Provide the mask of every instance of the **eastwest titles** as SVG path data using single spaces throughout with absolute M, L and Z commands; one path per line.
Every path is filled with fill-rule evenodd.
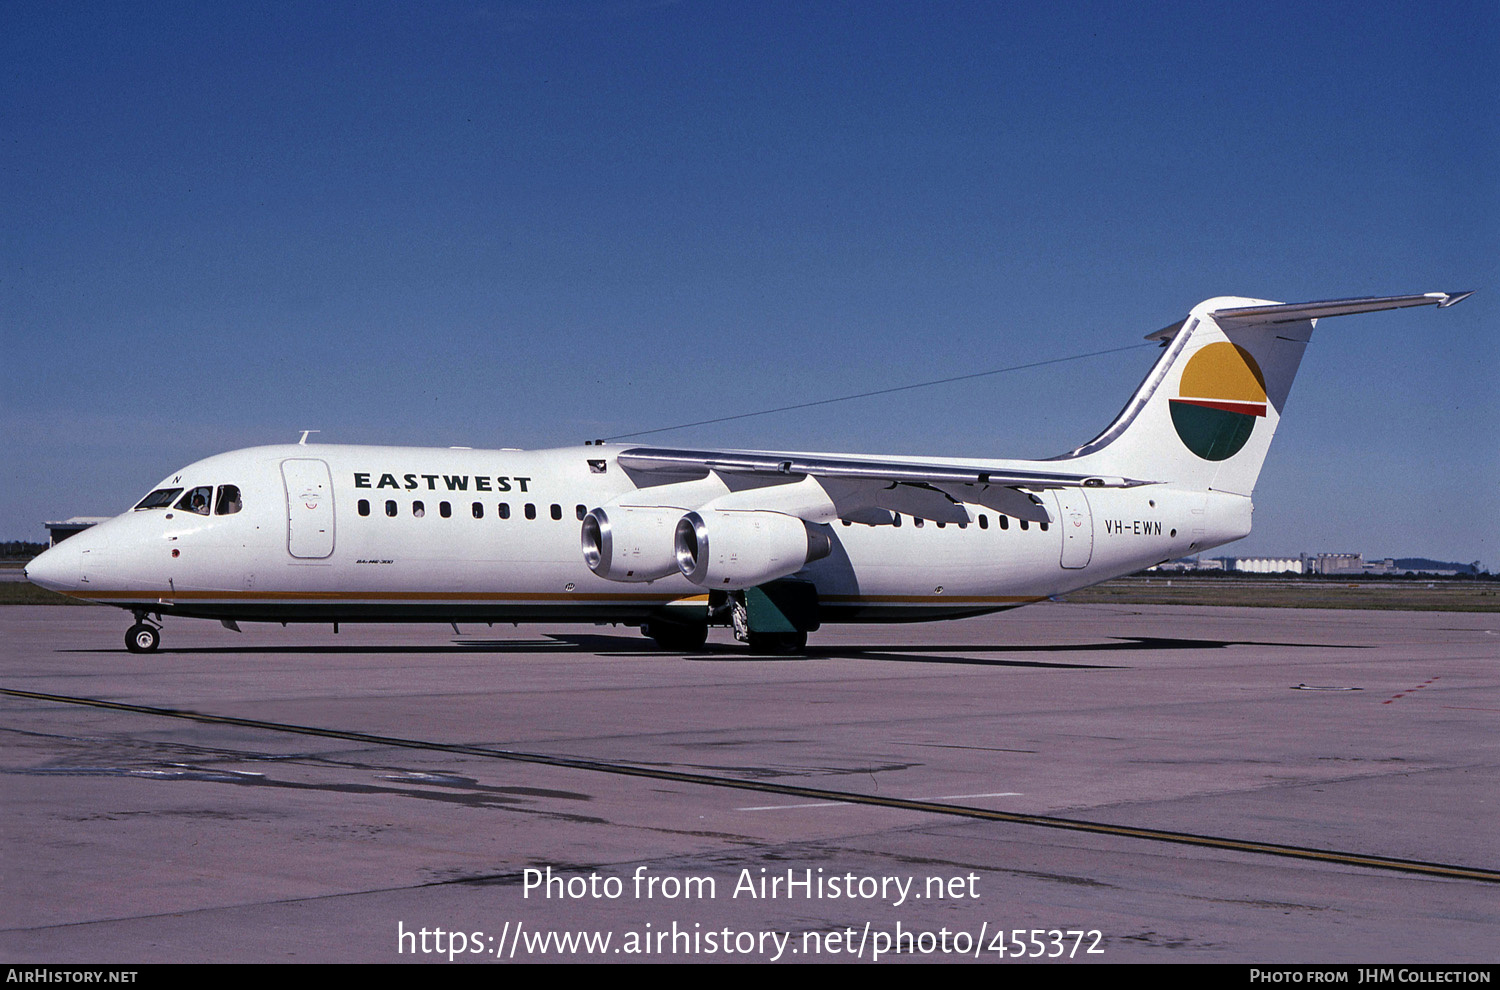
M 354 472 L 354 488 L 369 489 L 420 490 L 458 492 L 472 491 L 479 492 L 529 492 L 530 477 L 515 476 L 457 475 L 408 472 L 399 473 Z

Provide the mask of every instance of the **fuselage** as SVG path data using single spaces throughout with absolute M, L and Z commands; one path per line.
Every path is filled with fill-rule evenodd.
M 147 617 L 173 614 L 236 621 L 589 621 L 637 624 L 664 649 L 701 647 L 710 625 L 727 625 L 753 650 L 794 651 L 825 621 L 912 621 L 973 615 L 1016 607 L 1239 539 L 1251 531 L 1251 495 L 1318 319 L 1421 306 L 1451 307 L 1468 293 L 1429 293 L 1287 304 L 1232 295 L 1203 300 L 1182 321 L 1148 336 L 1163 345 L 1157 361 L 1113 422 L 1090 442 L 1054 459 L 1030 461 L 589 445 L 535 451 L 296 444 L 250 448 L 207 458 L 172 474 L 130 510 L 63 542 L 27 565 L 31 581 L 76 597 L 116 605 L 136 614 L 125 641 L 133 652 L 154 650 L 159 636 Z
M 161 481 L 155 507 L 137 507 L 75 536 L 39 557 L 27 568 L 31 581 L 73 596 L 145 613 L 266 621 L 643 621 L 666 610 L 707 608 L 709 592 L 678 573 L 640 584 L 606 580 L 589 570 L 580 548 L 580 522 L 588 511 L 644 488 L 615 459 L 622 447 L 594 445 L 531 451 L 290 444 L 237 450 L 195 462 Z M 1128 489 L 1047 491 L 1037 495 L 1051 522 L 1026 521 L 977 505 L 966 505 L 968 523 L 941 523 L 900 514 L 881 526 L 841 519 L 830 525 L 833 551 L 792 576 L 815 587 L 822 621 L 909 621 L 985 613 L 1032 602 L 1241 537 L 1249 531 L 1250 500 L 1242 496 L 1149 485 Z

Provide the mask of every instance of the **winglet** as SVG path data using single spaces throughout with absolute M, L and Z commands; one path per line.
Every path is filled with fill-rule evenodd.
M 1447 293 L 1441 294 L 1444 298 L 1438 302 L 1438 308 L 1446 308 L 1456 304 L 1466 299 L 1473 294 L 1474 290 L 1457 293 Z

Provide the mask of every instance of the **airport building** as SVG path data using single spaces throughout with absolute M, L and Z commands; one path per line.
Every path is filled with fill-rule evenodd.
M 1179 572 L 1224 571 L 1224 560 L 1218 559 L 1183 558 L 1153 566 L 1146 570 L 1153 572 Z
M 1315 573 L 1327 575 L 1351 575 L 1362 574 L 1383 575 L 1404 573 L 1405 569 L 1398 566 L 1393 558 L 1387 558 L 1377 561 L 1366 561 L 1361 554 L 1318 554 L 1314 560 L 1316 568 Z
M 1297 574 L 1307 573 L 1306 567 L 1307 559 L 1300 556 L 1295 558 L 1281 557 L 1258 557 L 1226 558 L 1225 563 L 1231 569 L 1237 572 L 1268 574 L 1292 573 Z
M 1366 560 L 1361 553 L 1321 553 L 1294 557 L 1254 557 L 1184 558 L 1152 567 L 1147 571 L 1172 573 L 1218 571 L 1257 574 L 1286 574 L 1340 576 L 1370 575 L 1381 576 L 1422 573 L 1443 576 L 1481 573 L 1481 567 L 1478 561 L 1466 566 L 1431 566 L 1440 562 L 1411 559 L 1400 562 L 1393 558 Z
M 43 523 L 49 532 L 49 546 L 55 546 L 67 538 L 106 520 L 109 517 L 98 517 L 76 516 L 63 521 L 50 521 Z

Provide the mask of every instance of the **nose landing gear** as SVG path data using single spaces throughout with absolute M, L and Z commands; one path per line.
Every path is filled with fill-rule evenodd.
M 158 648 L 160 640 L 159 627 L 146 621 L 146 613 L 135 613 L 136 623 L 127 630 L 125 640 L 127 650 L 133 653 L 146 653 L 153 652 Z

